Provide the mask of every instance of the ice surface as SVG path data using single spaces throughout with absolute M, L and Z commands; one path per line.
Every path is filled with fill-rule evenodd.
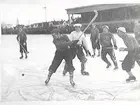
M 27 60 L 26 59 L 20 60 L 19 46 L 16 40 L 16 35 L 3 35 L 2 38 L 2 42 L 0 46 L 0 56 L 1 72 L 2 76 L 1 78 L 2 86 L 1 84 L 2 92 L 2 101 L 50 101 L 54 100 L 58 101 L 58 100 L 62 101 L 73 100 L 91 100 L 89 101 L 100 100 L 140 100 L 140 67 L 136 64 L 134 69 L 132 71 L 137 78 L 137 82 L 127 83 L 126 84 L 125 79 L 129 76 L 121 68 L 121 62 L 118 61 L 121 60 L 125 57 L 125 53 L 120 52 L 117 50 L 115 51 L 119 65 L 119 70 L 115 71 L 112 69 L 114 68 L 113 63 L 111 68 L 105 69 L 106 65 L 100 58 L 96 57 L 94 58 L 88 57 L 88 60 L 86 69 L 90 74 L 90 76 L 82 76 L 80 73 L 80 62 L 76 57 L 74 60 L 74 65 L 76 69 L 74 73 L 74 80 L 76 83 L 76 87 L 72 88 L 69 82 L 69 78 L 68 73 L 66 76 L 62 76 L 63 66 L 64 68 L 64 63 L 61 64 L 57 71 L 52 77 L 48 85 L 49 86 L 45 86 L 44 82 L 47 76 L 48 70 L 53 58 L 55 50 L 55 47 L 52 42 L 52 37 L 48 35 L 28 35 L 28 48 L 30 53 L 27 55 L 29 56 Z M 118 48 L 124 46 L 122 40 L 116 36 Z M 90 51 L 92 51 L 88 35 L 87 38 L 90 47 Z M 21 75 L 24 74 L 24 76 Z

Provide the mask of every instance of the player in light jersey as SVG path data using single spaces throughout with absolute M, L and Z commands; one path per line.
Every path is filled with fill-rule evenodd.
M 73 56 L 73 58 L 75 58 L 76 54 L 81 63 L 81 74 L 84 75 L 89 75 L 89 73 L 85 71 L 85 65 L 87 61 L 87 59 L 83 51 L 83 49 L 84 49 L 87 55 L 91 55 L 91 52 L 90 54 L 88 46 L 85 36 L 81 30 L 82 25 L 80 24 L 75 24 L 74 27 L 75 27 L 75 31 L 71 32 L 70 36 L 69 34 L 69 38 L 71 41 L 78 40 L 79 40 L 77 44 L 78 45 L 73 46 L 73 48 L 75 52 Z M 63 70 L 63 74 L 64 76 L 67 72 L 67 66 L 65 63 L 64 72 Z

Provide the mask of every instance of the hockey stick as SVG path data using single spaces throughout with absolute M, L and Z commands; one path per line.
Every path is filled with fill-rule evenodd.
M 18 40 L 19 45 L 22 47 L 26 54 L 27 54 L 27 52 L 24 48 L 20 43 Z
M 98 11 L 96 10 L 94 10 L 95 16 L 93 18 L 87 26 L 79 37 L 78 40 L 79 40 L 84 33 L 95 20 L 96 19 L 98 15 Z

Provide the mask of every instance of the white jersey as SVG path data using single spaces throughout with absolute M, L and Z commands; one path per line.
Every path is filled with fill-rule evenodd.
M 84 33 L 81 31 L 80 32 L 76 32 L 76 31 L 71 32 L 71 34 L 69 35 L 68 36 L 70 40 L 73 41 L 73 40 L 79 40 L 79 42 L 77 43 L 78 45 L 83 45 L 86 48 L 86 50 L 88 50 L 88 45 L 87 45 L 86 37 L 84 36 Z M 80 40 L 79 37 L 80 37 Z M 82 36 L 81 36 L 82 35 Z M 81 36 L 81 37 L 80 36 Z

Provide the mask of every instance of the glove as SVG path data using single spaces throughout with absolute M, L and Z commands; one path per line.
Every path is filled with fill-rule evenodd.
M 74 40 L 73 42 L 72 40 L 72 46 L 71 44 L 72 47 L 76 46 L 79 40 Z
M 115 44 L 114 47 L 116 51 L 118 48 Z
M 121 47 L 120 49 L 119 47 L 119 51 L 125 51 L 125 48 Z
M 86 51 L 86 56 L 91 56 L 91 54 L 89 50 Z
M 72 44 L 77 44 L 79 41 L 80 40 L 76 40 L 72 41 L 74 43 Z

